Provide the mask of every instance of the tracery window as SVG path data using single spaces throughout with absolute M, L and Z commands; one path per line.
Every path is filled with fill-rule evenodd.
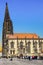
M 23 42 L 21 40 L 20 44 L 20 48 L 23 49 Z
M 10 50 L 10 54 L 12 54 L 12 50 Z
M 26 43 L 26 50 L 29 54 L 30 52 L 30 46 L 31 42 L 30 41 Z
M 40 51 L 43 53 L 43 43 L 42 40 L 39 44 Z
M 15 50 L 13 50 L 13 54 L 15 54 Z
M 14 42 L 12 40 L 11 44 L 11 48 L 14 48 Z
M 33 44 L 34 52 L 37 53 L 37 42 L 36 40 Z

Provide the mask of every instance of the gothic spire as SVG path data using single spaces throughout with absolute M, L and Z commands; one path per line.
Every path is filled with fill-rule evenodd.
M 5 14 L 5 18 L 4 19 L 5 21 L 10 19 L 8 8 L 8 4 L 6 2 Z

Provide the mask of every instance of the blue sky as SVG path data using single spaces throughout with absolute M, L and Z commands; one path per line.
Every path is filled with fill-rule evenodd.
M 2 28 L 4 20 L 4 17 L 6 4 L 7 1 L 8 5 L 10 17 L 13 23 L 13 28 L 15 33 L 35 33 L 39 35 L 41 37 L 43 37 L 43 0 L 0 0 L 0 42 L 1 44 L 2 34 Z

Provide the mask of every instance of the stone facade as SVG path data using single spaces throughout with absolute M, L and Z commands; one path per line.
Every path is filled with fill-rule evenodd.
M 20 56 L 22 54 L 24 56 L 43 56 L 43 38 L 17 38 L 19 37 L 15 38 L 14 35 L 16 34 L 13 34 L 11 38 L 11 35 L 9 35 L 7 36 L 8 42 L 8 56 L 7 54 L 8 58 L 10 56 Z M 12 39 L 12 37 L 13 37 L 13 38 Z

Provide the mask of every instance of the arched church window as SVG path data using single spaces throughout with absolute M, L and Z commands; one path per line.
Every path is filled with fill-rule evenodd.
M 21 40 L 20 44 L 20 48 L 23 49 L 23 42 Z
M 41 47 L 42 43 L 42 41 L 39 42 L 39 47 Z
M 31 42 L 29 40 L 27 43 L 27 48 L 26 49 L 29 54 L 30 52 L 30 46 Z
M 37 46 L 37 42 L 36 40 L 33 44 L 33 47 L 36 47 Z
M 36 40 L 33 44 L 34 52 L 37 53 L 37 42 Z
M 40 51 L 43 53 L 43 43 L 42 40 L 39 44 Z
M 12 40 L 11 44 L 11 48 L 14 48 L 14 42 Z
M 15 54 L 15 50 L 13 50 L 13 54 Z
M 31 42 L 29 40 L 28 42 L 28 46 L 29 46 Z
M 10 50 L 10 54 L 12 54 L 12 50 Z
M 25 48 L 23 48 L 23 53 L 25 53 Z

